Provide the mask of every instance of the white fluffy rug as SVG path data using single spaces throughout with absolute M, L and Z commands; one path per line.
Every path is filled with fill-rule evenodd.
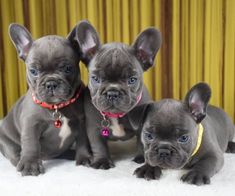
M 139 196 L 190 196 L 200 196 L 204 195 L 209 196 L 218 196 L 235 195 L 235 154 L 225 154 L 225 165 L 221 171 L 211 179 L 211 185 L 199 186 L 184 184 L 179 180 L 181 176 L 185 171 L 164 170 L 162 178 L 158 181 L 146 181 L 142 179 L 138 179 L 132 175 L 134 171 L 139 165 L 131 161 L 131 154 L 134 154 L 134 149 L 133 142 L 122 142 L 111 145 L 113 157 L 116 165 L 116 167 L 107 171 L 88 168 L 82 166 L 76 167 L 73 161 L 61 160 L 44 161 L 44 165 L 46 169 L 46 173 L 37 177 L 22 177 L 10 163 L 0 154 L 0 196 L 10 196 L 32 196 L 94 196 Z

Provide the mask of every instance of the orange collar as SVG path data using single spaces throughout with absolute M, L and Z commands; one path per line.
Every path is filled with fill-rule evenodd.
M 81 85 L 75 96 L 69 100 L 68 101 L 57 104 L 49 104 L 45 102 L 40 102 L 42 101 L 37 100 L 36 96 L 32 93 L 32 97 L 34 102 L 35 103 L 39 105 L 44 108 L 50 109 L 51 110 L 55 110 L 52 115 L 53 115 L 54 121 L 54 126 L 57 128 L 61 128 L 62 124 L 63 124 L 62 115 L 62 114 L 57 110 L 63 108 L 73 103 L 79 98 L 84 87 L 84 86 L 82 83 Z
M 80 96 L 81 92 L 83 88 L 83 85 L 81 85 L 75 96 L 69 100 L 66 101 L 58 104 L 47 104 L 49 103 L 39 101 L 33 93 L 32 92 L 32 96 L 34 103 L 35 103 L 39 105 L 44 108 L 46 108 L 52 110 L 60 109 L 65 107 L 75 102 Z

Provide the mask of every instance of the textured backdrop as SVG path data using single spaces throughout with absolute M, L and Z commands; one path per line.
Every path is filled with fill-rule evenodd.
M 72 29 L 79 20 L 84 19 L 88 19 L 96 28 L 100 35 L 102 42 L 120 41 L 130 44 L 141 30 L 149 26 L 155 26 L 161 30 L 163 37 L 163 44 L 155 62 L 156 66 L 145 74 L 145 82 L 152 95 L 155 100 L 166 97 L 183 98 L 187 90 L 198 81 L 206 81 L 211 85 L 213 94 L 211 103 L 223 107 L 234 120 L 235 116 L 235 71 L 234 67 L 235 59 L 235 0 L 0 0 L 0 115 L 1 118 L 18 98 L 20 96 L 26 92 L 27 87 L 25 77 L 25 66 L 17 57 L 16 52 L 10 41 L 8 34 L 8 27 L 10 23 L 15 22 L 25 25 L 30 31 L 34 38 L 50 34 L 56 34 L 64 36 Z M 87 73 L 85 67 L 81 65 L 83 81 L 87 82 Z

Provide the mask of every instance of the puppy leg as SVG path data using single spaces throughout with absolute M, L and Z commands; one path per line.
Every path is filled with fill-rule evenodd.
M 230 141 L 229 143 L 228 141 L 228 146 L 226 152 L 231 153 L 235 153 L 235 142 Z
M 137 154 L 133 160 L 135 162 L 139 164 L 144 163 L 145 159 L 144 157 L 143 144 L 142 144 L 140 135 L 138 133 L 137 138 Z
M 91 120 L 87 119 L 87 132 L 90 143 L 92 154 L 93 152 L 93 161 L 92 159 L 91 167 L 95 168 L 96 169 L 108 169 L 114 167 L 114 165 L 111 159 L 110 158 L 107 142 L 107 139 L 102 136 L 101 137 L 100 128 L 96 126 L 96 122 Z
M 10 161 L 15 167 L 18 163 L 20 158 L 20 153 L 21 149 L 19 145 L 14 142 L 4 135 L 2 134 L 0 134 L 0 150 L 5 157 L 10 160 Z
M 106 138 L 102 137 L 99 132 L 100 131 L 96 129 L 93 131 L 97 132 L 92 134 L 94 135 L 90 135 L 90 143 L 93 154 L 93 160 L 90 166 L 96 169 L 109 169 L 113 167 L 114 167 L 114 165 L 110 157 L 108 147 Z M 89 135 L 88 136 L 89 138 Z
M 216 173 L 220 170 L 223 165 L 224 160 L 223 155 L 224 154 L 220 153 L 216 155 L 209 154 L 205 155 L 205 157 L 201 159 L 196 163 L 195 164 L 190 171 L 181 177 L 181 180 L 190 184 L 200 185 L 209 184 L 210 184 L 210 178 Z
M 41 127 L 38 125 L 34 125 L 30 124 L 25 122 L 21 133 L 21 146 L 22 148 L 21 153 L 21 157 L 19 162 L 17 165 L 17 170 L 21 172 L 22 176 L 31 175 L 37 176 L 38 175 L 45 172 L 42 164 L 42 161 L 40 157 L 41 150 L 39 139 L 40 141 L 41 132 L 38 127 Z M 34 122 L 34 121 L 27 119 L 27 122 Z
M 87 134 L 86 131 L 85 122 L 81 123 L 80 122 L 80 126 L 77 139 L 76 140 L 76 156 L 75 154 L 76 165 L 82 165 L 89 166 L 91 161 L 91 156 L 90 147 Z
M 81 143 L 80 140 L 82 139 L 78 139 L 77 141 L 76 150 L 75 161 L 76 159 L 76 165 L 82 165 L 89 166 L 91 161 L 91 154 L 89 150 L 90 147 L 89 147 L 88 143 L 83 141 Z M 84 137 L 83 140 L 85 139 Z
M 88 100 L 88 102 L 84 104 L 86 105 L 85 109 L 86 115 L 86 126 L 87 134 L 90 144 L 91 150 L 93 157 L 91 164 L 91 168 L 92 167 L 96 169 L 108 169 L 114 167 L 114 165 L 110 157 L 109 151 L 107 143 L 107 138 L 106 138 L 101 135 L 101 125 L 102 117 L 99 112 L 93 105 L 90 101 L 89 103 L 89 96 L 88 98 L 84 100 Z

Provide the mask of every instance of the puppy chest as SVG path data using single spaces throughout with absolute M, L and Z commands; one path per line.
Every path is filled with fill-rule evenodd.
M 69 119 L 68 119 L 65 117 L 63 117 L 62 120 L 62 124 L 61 128 L 55 128 L 54 125 L 49 126 L 47 130 L 44 133 L 41 140 L 41 143 L 44 149 L 51 152 L 64 149 L 65 148 L 73 143 L 75 139 L 75 135 L 74 131 L 69 124 Z
M 69 125 L 69 121 L 68 119 L 64 117 L 63 119 L 63 123 L 58 135 L 60 139 L 60 143 L 59 147 L 61 148 L 63 147 L 66 140 L 67 139 L 72 135 L 72 131 L 70 126 Z
M 111 123 L 110 128 L 112 132 L 112 135 L 116 137 L 123 137 L 127 134 L 126 133 L 124 129 L 124 127 L 121 123 L 120 125 L 117 118 L 111 118 L 110 121 Z

